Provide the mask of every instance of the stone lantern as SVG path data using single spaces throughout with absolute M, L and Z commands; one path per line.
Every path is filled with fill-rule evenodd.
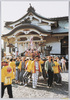
M 50 54 L 51 49 L 52 51 L 52 46 L 48 45 L 50 46 L 46 46 L 44 47 L 45 55 L 45 56 L 49 56 Z

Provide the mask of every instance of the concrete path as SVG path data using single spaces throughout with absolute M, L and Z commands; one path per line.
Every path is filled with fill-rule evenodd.
M 44 99 L 50 98 L 54 98 L 61 99 L 68 98 L 68 73 L 61 73 L 62 79 L 62 85 L 61 86 L 54 83 L 52 88 L 47 88 L 47 82 L 45 83 L 42 76 L 41 78 L 40 76 L 39 81 L 37 87 L 37 89 L 33 89 L 31 84 L 30 84 L 26 87 L 18 85 L 13 85 L 13 97 L 16 98 L 22 98 L 20 99 L 25 98 L 42 98 L 40 99 L 46 98 Z M 5 90 L 5 93 L 3 98 L 8 98 L 7 90 Z

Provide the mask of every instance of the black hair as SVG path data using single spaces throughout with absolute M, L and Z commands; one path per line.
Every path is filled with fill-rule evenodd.
M 39 56 L 38 55 L 34 56 L 39 58 Z
M 44 58 L 41 60 L 45 61 L 48 59 Z
M 29 51 L 31 50 L 30 48 Z
M 9 60 L 9 58 L 6 59 Z
M 16 61 L 16 59 L 13 59 L 13 61 Z
M 13 60 L 14 59 L 10 59 L 11 63 Z
M 59 60 L 61 60 L 61 57 L 59 57 Z

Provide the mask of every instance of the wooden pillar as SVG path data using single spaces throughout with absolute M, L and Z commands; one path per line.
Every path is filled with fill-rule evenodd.
M 18 54 L 17 55 L 18 51 L 18 47 L 17 40 L 16 38 L 15 45 L 15 58 L 16 58 Z

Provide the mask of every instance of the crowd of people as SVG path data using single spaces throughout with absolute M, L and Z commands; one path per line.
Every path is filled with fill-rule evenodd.
M 39 55 L 35 55 L 35 57 L 31 58 L 33 57 L 29 57 L 23 56 L 24 57 L 11 58 L 3 59 L 1 65 L 1 86 L 2 84 L 1 89 L 1 97 L 3 97 L 6 86 L 7 87 L 9 98 L 13 98 L 12 89 L 12 85 L 11 85 L 13 80 L 15 80 L 15 84 L 17 84 L 27 86 L 31 81 L 32 83 L 32 87 L 33 89 L 37 88 L 37 83 L 39 79 L 39 76 L 43 76 L 44 80 L 45 83 L 47 81 L 47 88 L 51 88 L 54 81 L 55 82 L 58 84 L 61 84 L 62 79 L 61 76 L 60 72 L 65 72 L 67 70 L 66 67 L 66 61 L 63 56 L 61 60 L 59 57 L 57 57 L 49 56 L 41 58 Z M 48 80 L 46 80 L 47 78 Z

